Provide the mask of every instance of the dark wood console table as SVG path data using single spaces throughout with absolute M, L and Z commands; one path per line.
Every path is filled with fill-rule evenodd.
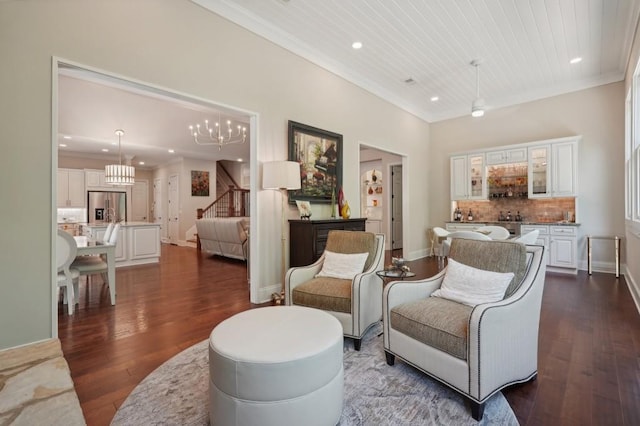
M 308 265 L 316 261 L 321 255 L 325 248 L 329 230 L 338 230 L 365 231 L 365 226 L 366 218 L 350 219 L 305 220 L 289 220 L 290 228 L 290 267 Z

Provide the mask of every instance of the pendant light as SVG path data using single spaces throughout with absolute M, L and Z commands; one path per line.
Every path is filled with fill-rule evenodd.
M 480 86 L 479 67 L 482 62 L 480 59 L 473 59 L 470 64 L 475 67 L 476 71 L 476 97 L 472 103 L 472 111 L 471 113 L 472 117 L 482 117 L 485 112 L 485 103 L 484 99 L 480 97 Z
M 114 132 L 118 136 L 119 158 L 119 164 L 105 165 L 105 183 L 113 185 L 133 185 L 135 181 L 135 170 L 133 166 L 122 164 L 121 143 L 121 138 L 124 134 L 124 130 L 118 129 Z

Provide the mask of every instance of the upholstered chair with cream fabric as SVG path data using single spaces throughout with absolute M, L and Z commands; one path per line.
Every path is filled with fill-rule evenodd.
M 289 269 L 285 278 L 285 294 L 286 304 L 310 307 L 323 310 L 334 316 L 340 321 L 345 336 L 353 339 L 355 349 L 360 350 L 362 337 L 369 328 L 381 320 L 382 312 L 382 279 L 375 274 L 382 269 L 384 264 L 384 235 L 358 231 L 345 231 L 333 230 L 329 232 L 325 251 L 319 259 L 311 265 Z
M 541 303 L 545 276 L 544 246 L 527 246 L 513 241 L 485 241 L 453 239 L 447 268 L 434 276 L 423 280 L 391 282 L 385 286 L 383 298 L 383 319 L 384 347 L 388 365 L 393 365 L 396 356 L 465 396 L 471 403 L 473 419 L 482 420 L 485 402 L 494 394 L 509 385 L 534 379 L 537 374 L 538 334 Z

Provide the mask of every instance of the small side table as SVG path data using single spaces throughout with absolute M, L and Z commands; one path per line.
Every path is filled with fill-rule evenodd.
M 403 280 L 406 278 L 411 278 L 416 276 L 415 272 L 400 270 L 402 269 L 388 269 L 384 270 L 378 271 L 376 273 L 382 280 L 385 285 L 388 281 L 395 280 Z
M 616 278 L 620 277 L 619 276 L 620 270 L 620 242 L 621 238 L 617 236 L 595 236 L 587 235 L 587 255 L 588 271 L 588 275 L 592 275 L 592 240 L 613 240 L 615 248 L 615 270 Z

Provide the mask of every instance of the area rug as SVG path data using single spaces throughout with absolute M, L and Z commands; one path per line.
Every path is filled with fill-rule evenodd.
M 361 351 L 355 351 L 350 340 L 345 340 L 344 359 L 345 376 L 344 391 L 344 407 L 339 426 L 374 425 L 518 425 L 515 415 L 501 393 L 495 394 L 486 404 L 482 423 L 475 422 L 470 414 L 470 408 L 463 397 L 397 359 L 394 366 L 386 365 L 380 327 L 370 329 L 363 340 Z M 143 380 L 132 392 L 118 410 L 111 424 L 115 426 L 126 425 L 183 425 L 204 426 L 209 424 L 208 402 L 208 339 L 185 350 L 164 363 Z M 287 424 L 283 417 L 283 425 Z

